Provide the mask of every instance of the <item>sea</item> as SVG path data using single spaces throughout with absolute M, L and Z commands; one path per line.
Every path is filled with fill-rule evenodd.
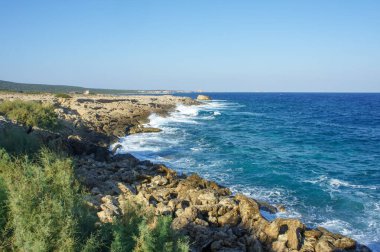
M 324 227 L 334 232 L 349 236 L 368 246 L 374 251 L 380 251 L 380 94 L 352 93 L 207 93 L 214 99 L 195 106 L 179 105 L 167 118 L 152 114 L 148 126 L 162 128 L 162 132 L 131 135 L 120 139 L 122 146 L 118 153 L 130 153 L 138 158 L 164 164 L 184 174 L 196 173 L 231 189 L 233 193 L 242 193 L 248 196 L 274 204 L 283 204 L 287 212 L 274 214 L 262 213 L 270 220 L 276 217 L 299 218 L 309 227 Z M 195 98 L 197 93 L 180 95 Z

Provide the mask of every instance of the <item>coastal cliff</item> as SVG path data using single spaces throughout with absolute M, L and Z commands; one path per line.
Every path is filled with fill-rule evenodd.
M 242 195 L 232 195 L 229 189 L 210 181 L 205 180 L 195 174 L 187 176 L 178 174 L 164 165 L 139 160 L 129 154 L 112 155 L 107 148 L 119 137 L 134 133 L 159 131 L 159 129 L 145 128 L 141 125 L 146 122 L 151 112 L 166 116 L 180 103 L 186 105 L 194 105 L 199 103 L 188 98 L 169 96 L 107 96 L 103 95 L 83 96 L 75 95 L 70 98 L 58 98 L 52 95 L 0 94 L 0 100 L 12 100 L 16 99 L 40 101 L 53 104 L 63 126 L 59 131 L 55 132 L 35 128 L 31 133 L 37 136 L 46 144 L 57 143 L 74 156 L 76 163 L 75 172 L 79 180 L 91 193 L 88 198 L 88 203 L 97 210 L 99 219 L 103 222 L 110 222 L 123 210 L 119 207 L 132 198 L 153 207 L 157 215 L 168 215 L 173 217 L 172 227 L 190 237 L 192 251 L 362 251 L 370 251 L 367 247 L 358 244 L 351 238 L 332 233 L 323 228 L 310 229 L 297 219 L 286 219 L 278 218 L 271 221 L 263 217 L 262 211 L 275 213 L 281 209 Z M 0 127 L 21 127 L 3 118 Z

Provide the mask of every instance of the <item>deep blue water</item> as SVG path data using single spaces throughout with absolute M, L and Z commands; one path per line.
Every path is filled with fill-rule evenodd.
M 123 152 L 130 152 L 137 157 L 167 164 L 168 166 L 185 173 L 196 172 L 207 178 L 229 187 L 235 192 L 239 192 L 275 204 L 284 204 L 288 211 L 280 216 L 301 218 L 308 226 L 323 226 L 333 231 L 348 235 L 368 245 L 375 250 L 380 252 L 380 94 L 325 94 L 289 93 L 212 93 L 213 101 L 200 106 L 186 107 L 181 105 L 168 119 L 152 115 L 150 124 L 163 129 L 162 133 L 140 134 L 123 138 Z

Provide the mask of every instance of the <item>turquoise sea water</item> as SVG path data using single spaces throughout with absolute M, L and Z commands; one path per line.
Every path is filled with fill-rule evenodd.
M 367 245 L 376 251 L 380 251 L 380 94 L 337 94 L 267 93 L 212 93 L 213 101 L 192 107 L 180 106 L 167 119 L 152 114 L 150 118 L 150 126 L 162 128 L 163 132 L 134 135 L 120 139 L 123 145 L 121 152 L 128 152 L 140 158 L 163 163 L 183 173 L 197 172 L 203 177 L 214 180 L 223 185 L 231 188 L 233 192 L 239 192 L 275 204 L 284 204 L 288 212 L 279 214 L 279 216 L 301 218 L 309 227 L 322 226 L 339 233 L 350 236 Z

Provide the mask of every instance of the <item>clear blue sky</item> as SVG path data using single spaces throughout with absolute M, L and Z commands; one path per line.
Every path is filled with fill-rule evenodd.
M 0 79 L 20 82 L 77 85 L 104 88 L 137 89 L 173 89 L 223 91 L 380 91 L 380 0 L 322 0 L 308 1 L 304 0 L 250 1 L 237 0 L 193 1 L 147 1 L 143 0 L 127 1 L 90 0 L 54 1 L 34 1 L 0 0 Z

